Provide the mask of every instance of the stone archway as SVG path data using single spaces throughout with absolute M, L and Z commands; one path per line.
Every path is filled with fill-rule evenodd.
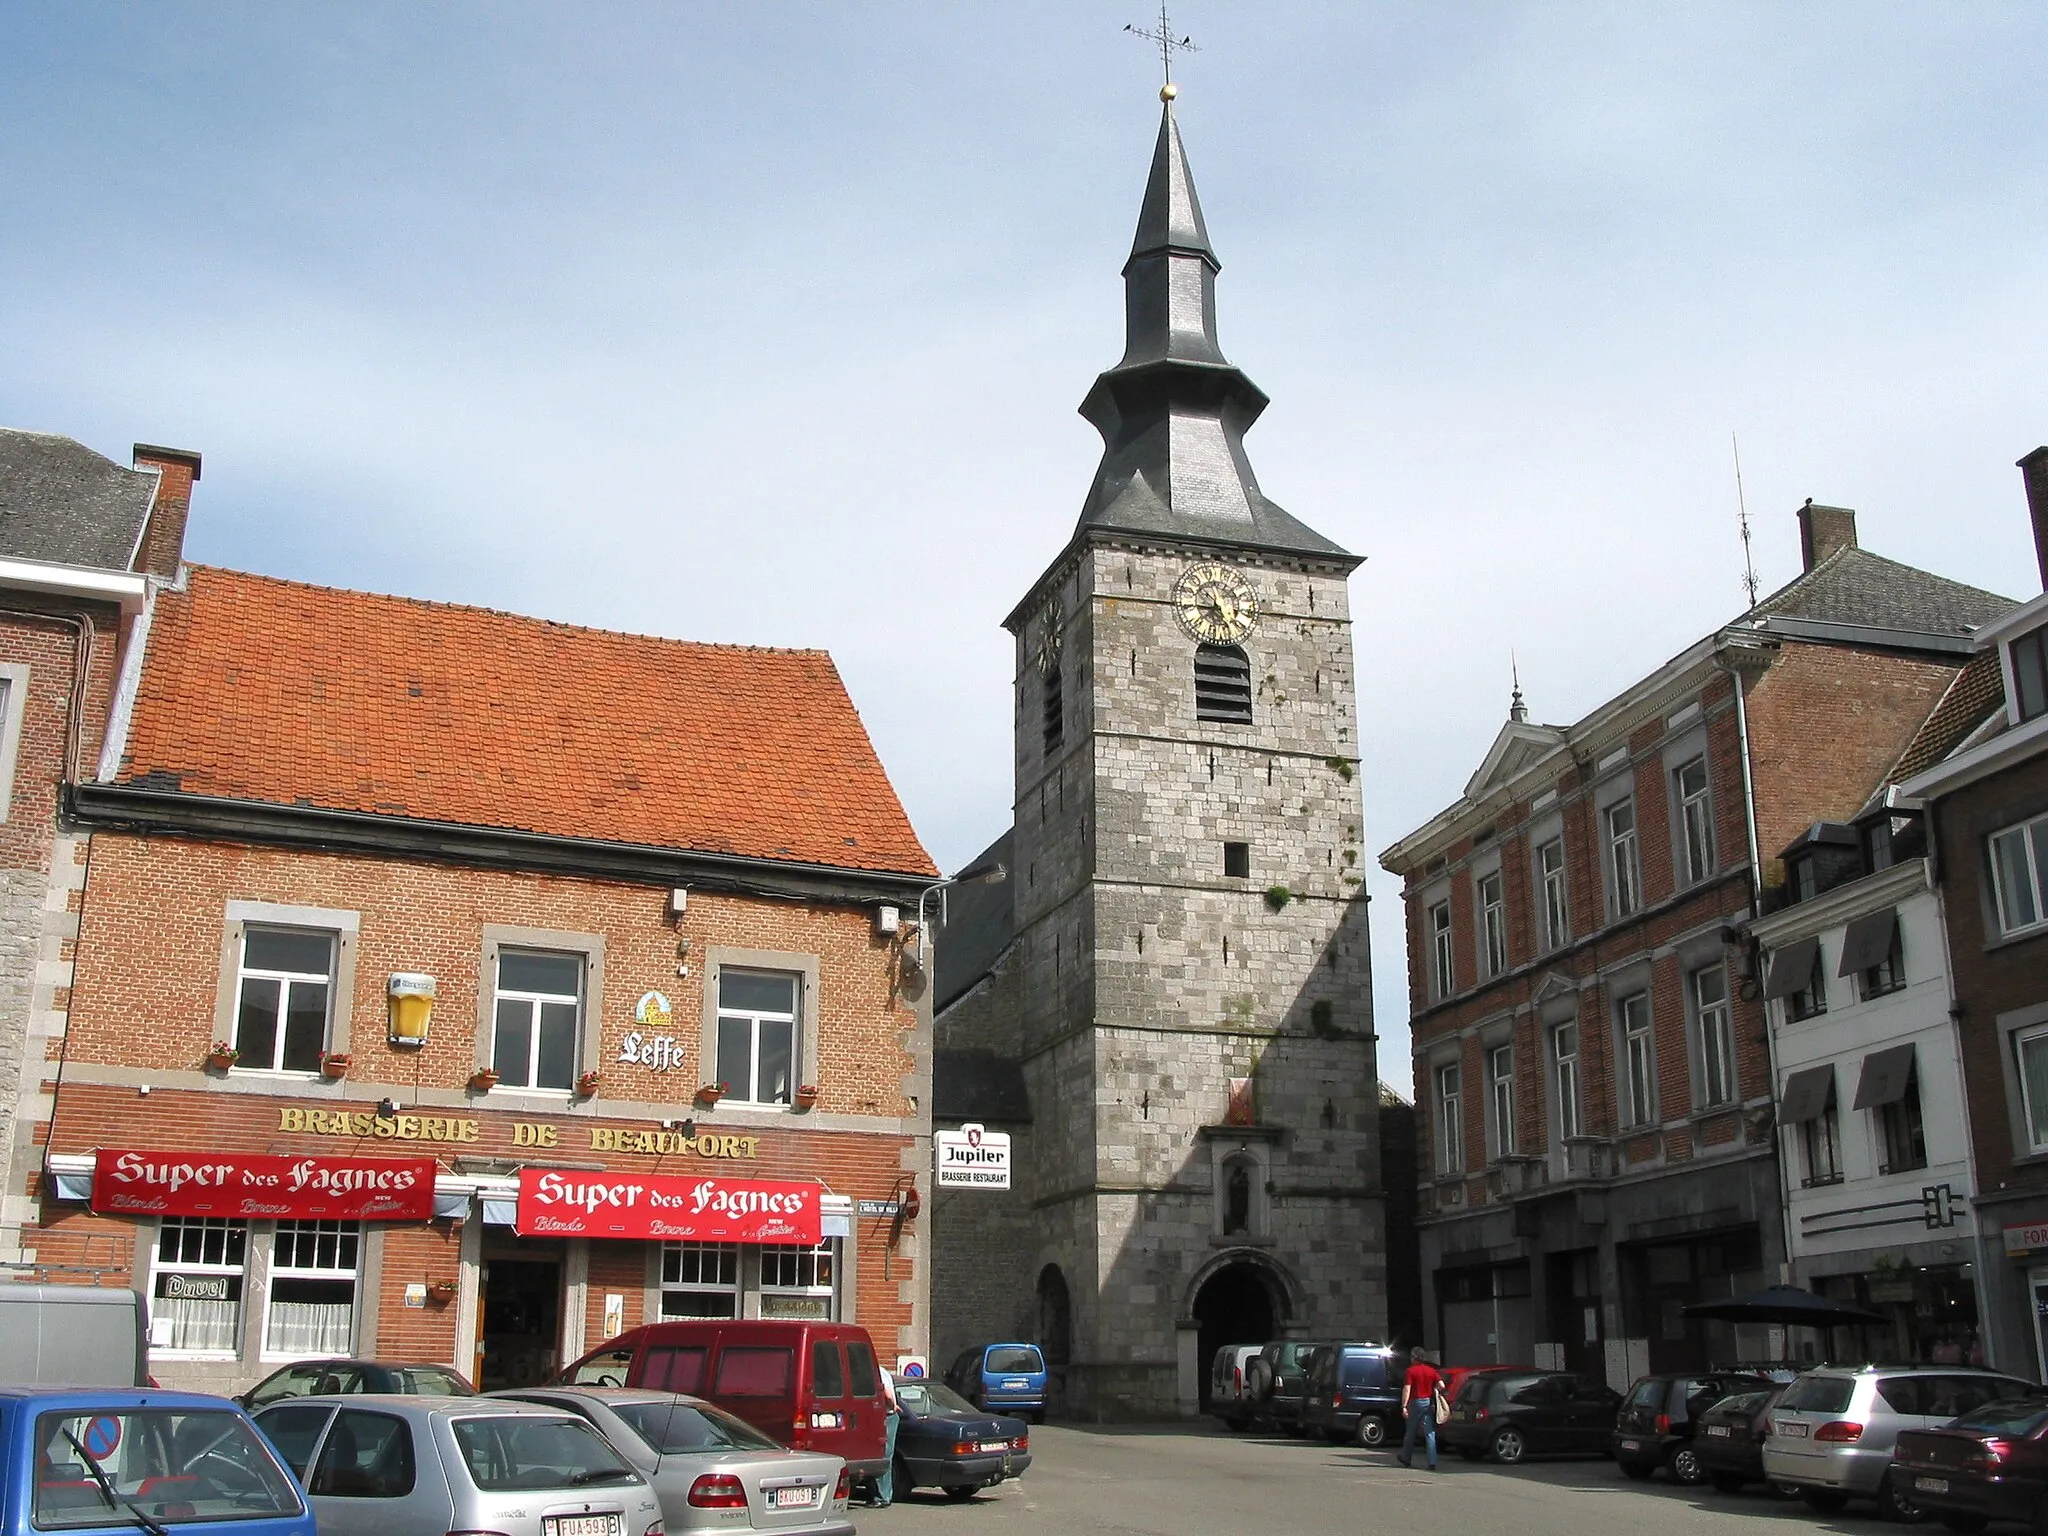
M 1037 1283 L 1038 1328 L 1037 1340 L 1045 1357 L 1049 1380 L 1049 1410 L 1058 1406 L 1063 1399 L 1072 1352 L 1072 1310 L 1070 1290 L 1058 1264 L 1048 1263 L 1041 1270 Z
M 1187 1315 L 1195 1334 L 1194 1382 L 1183 1380 L 1181 1399 L 1208 1408 L 1212 1365 L 1217 1351 L 1231 1344 L 1262 1344 L 1281 1335 L 1294 1310 L 1292 1290 L 1283 1272 L 1264 1255 L 1253 1250 L 1239 1250 L 1219 1255 L 1198 1274 L 1190 1288 Z

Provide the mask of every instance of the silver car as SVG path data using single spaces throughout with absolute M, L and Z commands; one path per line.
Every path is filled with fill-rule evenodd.
M 308 1489 L 320 1536 L 442 1536 L 451 1531 L 489 1531 L 504 1536 L 664 1536 L 660 1505 L 649 1483 L 583 1418 L 557 1410 L 499 1399 L 377 1395 L 296 1398 L 261 1410 L 254 1419 Z
M 854 1528 L 846 1516 L 851 1482 L 842 1458 L 831 1453 L 791 1451 L 718 1406 L 695 1397 L 649 1389 L 585 1387 L 523 1388 L 498 1396 L 575 1413 L 589 1421 L 651 1482 L 659 1498 L 668 1535 L 697 1530 L 776 1532 L 778 1536 L 852 1536 Z
M 1988 1371 L 1953 1366 L 1821 1368 L 1800 1375 L 1771 1409 L 1762 1463 L 1770 1481 L 1797 1489 L 1811 1506 L 1826 1513 L 1840 1509 L 1850 1497 L 1876 1498 L 1882 1513 L 1893 1519 L 1919 1518 L 1907 1491 L 1888 1476 L 1897 1434 L 1904 1429 L 1937 1428 L 1991 1400 L 2040 1391 L 2016 1379 Z

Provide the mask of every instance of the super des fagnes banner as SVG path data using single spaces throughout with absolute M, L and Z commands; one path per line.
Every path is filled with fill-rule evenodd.
M 100 1149 L 96 1154 L 90 1207 L 96 1212 L 249 1219 L 264 1218 L 375 1221 L 429 1220 L 433 1213 L 436 1164 L 433 1159 L 142 1151 Z
M 822 1239 L 821 1187 L 813 1183 L 526 1168 L 521 1171 L 514 1229 L 522 1236 L 578 1236 L 621 1239 L 656 1239 L 815 1245 Z

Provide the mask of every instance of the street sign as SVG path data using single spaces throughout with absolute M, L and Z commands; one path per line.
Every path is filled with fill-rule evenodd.
M 934 1139 L 937 1165 L 936 1176 L 938 1186 L 1006 1191 L 1010 1186 L 1010 1136 L 1006 1133 L 986 1131 L 980 1124 L 969 1123 L 956 1132 L 935 1132 Z

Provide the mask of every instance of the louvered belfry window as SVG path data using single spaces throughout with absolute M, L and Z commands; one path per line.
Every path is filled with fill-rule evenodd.
M 1252 724 L 1252 691 L 1250 665 L 1246 652 L 1236 646 L 1205 644 L 1197 649 L 1194 669 L 1195 677 L 1196 716 L 1198 720 L 1240 724 Z

